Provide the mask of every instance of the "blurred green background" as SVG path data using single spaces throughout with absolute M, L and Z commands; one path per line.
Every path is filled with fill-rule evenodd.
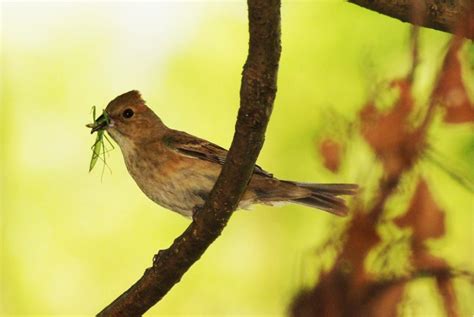
M 241 72 L 247 53 L 247 13 L 244 1 L 226 2 L 34 2 L 5 2 L 1 4 L 0 202 L 1 218 L 1 311 L 5 315 L 91 315 L 96 313 L 139 278 L 158 249 L 168 247 L 189 223 L 188 219 L 157 206 L 144 196 L 127 173 L 119 149 L 111 151 L 108 161 L 112 174 L 106 169 L 101 181 L 101 164 L 91 173 L 87 173 L 93 139 L 84 125 L 91 121 L 91 108 L 94 104 L 101 110 L 114 96 L 138 88 L 151 108 L 171 127 L 189 132 L 226 147 L 230 145 L 238 106 Z M 344 162 L 341 173 L 335 175 L 324 169 L 317 151 L 316 140 L 321 133 L 338 134 L 346 122 L 354 119 L 378 81 L 405 75 L 410 66 L 409 25 L 340 1 L 330 1 L 284 2 L 282 8 L 282 54 L 276 103 L 258 164 L 282 179 L 322 182 L 364 182 L 375 168 L 373 159 L 366 146 L 355 144 Z M 284 315 L 293 295 L 301 288 L 314 284 L 319 258 L 313 251 L 342 220 L 298 205 L 275 208 L 256 206 L 253 210 L 236 212 L 222 236 L 149 315 Z M 436 168 L 427 166 L 424 170 L 439 204 L 449 212 L 446 237 L 434 243 L 435 253 L 446 257 L 449 262 L 474 271 L 473 197 L 471 193 Z M 421 61 L 415 92 L 420 101 L 428 96 L 436 72 L 440 66 L 449 35 L 424 29 L 421 33 Z M 433 133 L 436 147 L 472 169 L 474 141 L 471 128 L 464 126 L 446 127 L 440 122 Z M 443 314 L 431 282 L 419 281 L 410 286 L 410 314 L 436 316 Z M 459 298 L 464 312 L 474 312 L 472 288 L 461 284 Z

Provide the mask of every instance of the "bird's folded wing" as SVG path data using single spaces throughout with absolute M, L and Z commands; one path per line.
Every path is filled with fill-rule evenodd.
M 173 130 L 172 132 L 164 136 L 163 140 L 165 145 L 171 149 L 183 155 L 223 165 L 226 159 L 228 151 L 225 149 L 215 144 L 180 131 Z M 268 177 L 274 177 L 271 173 L 267 172 L 257 165 L 255 165 L 254 173 L 257 174 Z

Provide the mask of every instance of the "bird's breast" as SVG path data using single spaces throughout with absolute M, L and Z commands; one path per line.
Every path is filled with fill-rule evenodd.
M 186 216 L 191 216 L 195 206 L 203 204 L 214 184 L 220 171 L 220 167 L 197 159 L 184 157 L 173 152 L 168 153 L 164 152 L 145 153 L 136 150 L 131 153 L 124 154 L 126 165 L 129 172 L 141 190 L 152 200 L 165 208 L 170 209 Z

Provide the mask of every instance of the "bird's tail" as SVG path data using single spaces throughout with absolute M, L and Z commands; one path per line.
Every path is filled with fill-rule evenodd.
M 293 184 L 299 188 L 306 189 L 308 194 L 307 196 L 299 198 L 290 199 L 289 201 L 295 203 L 304 205 L 323 210 L 339 216 L 346 216 L 348 212 L 348 208 L 344 201 L 345 200 L 337 196 L 346 195 L 355 195 L 358 191 L 358 184 L 327 184 L 305 183 L 286 181 L 282 182 Z

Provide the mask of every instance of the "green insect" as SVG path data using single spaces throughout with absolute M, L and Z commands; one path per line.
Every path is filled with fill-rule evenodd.
M 89 173 L 94 168 L 99 158 L 103 161 L 104 165 L 108 167 L 106 161 L 106 154 L 110 151 L 114 149 L 114 147 L 112 143 L 105 133 L 105 130 L 99 129 L 101 130 L 97 130 L 97 136 L 95 141 L 91 148 L 92 150 L 92 155 L 89 167 Z M 96 117 L 96 106 L 92 106 L 93 123 L 86 125 L 90 128 L 94 128 L 101 125 L 105 122 L 105 124 L 110 124 L 110 119 L 107 112 L 103 111 L 101 116 Z M 105 139 L 110 146 L 110 149 L 106 149 L 106 145 L 103 139 Z M 104 170 L 103 168 L 102 175 L 103 175 Z

